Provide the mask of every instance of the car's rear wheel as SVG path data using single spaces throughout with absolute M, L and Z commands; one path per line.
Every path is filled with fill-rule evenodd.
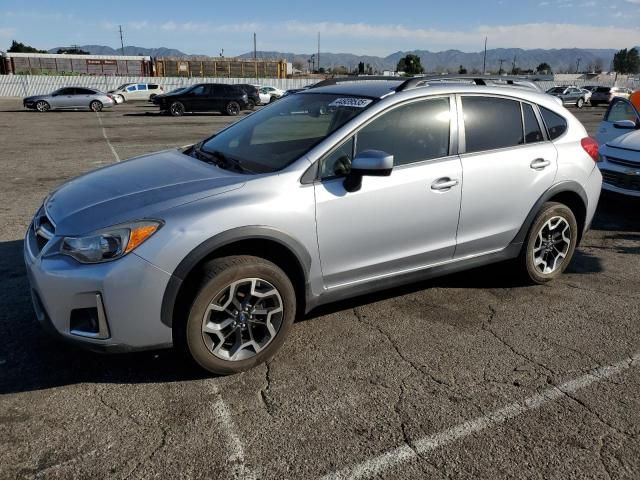
M 535 283 L 542 284 L 557 278 L 567 267 L 573 256 L 579 235 L 577 222 L 574 214 L 570 208 L 563 204 L 555 202 L 547 202 L 542 207 L 531 226 L 520 259 L 521 265 L 526 276 Z
M 185 105 L 180 102 L 173 102 L 170 106 L 169 111 L 172 116 L 180 116 L 184 115 L 185 111 Z
M 37 101 L 35 107 L 37 111 L 42 112 L 46 112 L 50 110 L 50 104 L 47 102 L 43 100 Z
M 253 111 L 256 105 L 254 100 L 250 99 L 248 101 L 248 109 Z
M 119 103 L 124 103 L 125 101 L 125 97 L 122 95 L 117 95 L 117 97 L 119 100 L 118 104 Z
M 584 103 L 584 99 L 580 98 L 580 100 L 579 98 L 576 104 L 576 107 L 579 109 L 583 108 L 585 101 Z
M 95 100 L 91 102 L 89 106 L 90 110 L 94 112 L 99 112 L 103 109 L 103 105 L 100 101 L 96 100 Z
M 234 101 L 230 101 L 226 106 L 225 111 L 226 114 L 232 116 L 236 116 L 240 114 L 241 108 L 238 102 Z
M 295 318 L 296 300 L 294 288 L 286 274 L 272 262 L 254 256 L 229 256 L 212 260 L 206 264 L 184 327 L 184 346 L 196 362 L 205 369 L 215 374 L 231 374 L 249 369 L 270 359 L 281 346 Z M 181 343 L 178 335 L 177 344 Z

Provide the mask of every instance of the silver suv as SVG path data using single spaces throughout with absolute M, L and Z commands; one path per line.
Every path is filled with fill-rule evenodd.
M 222 375 L 245 370 L 269 359 L 282 344 L 296 316 L 328 302 L 510 258 L 534 284 L 554 280 L 566 267 L 596 210 L 602 178 L 596 166 L 597 146 L 574 116 L 549 95 L 516 85 L 477 85 L 419 79 L 340 83 L 301 91 L 252 114 L 194 146 L 149 154 L 92 172 L 68 182 L 51 194 L 36 214 L 25 238 L 25 258 L 38 320 L 63 337 L 100 350 L 124 351 L 172 346 L 184 349 L 205 369 Z

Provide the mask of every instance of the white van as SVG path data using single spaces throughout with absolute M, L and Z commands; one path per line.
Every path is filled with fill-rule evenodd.
M 143 83 L 128 83 L 120 86 L 116 89 L 108 93 L 112 94 L 115 98 L 117 103 L 121 103 L 124 101 L 133 101 L 138 100 L 143 101 L 147 101 L 151 99 L 156 95 L 165 93 L 163 89 L 159 84 Z

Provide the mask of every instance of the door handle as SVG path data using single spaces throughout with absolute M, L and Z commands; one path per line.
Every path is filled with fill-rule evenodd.
M 538 159 L 533 160 L 530 165 L 530 169 L 531 168 L 535 170 L 542 170 L 547 167 L 551 165 L 551 162 L 542 158 L 538 158 Z
M 435 191 L 446 191 L 450 189 L 458 184 L 458 179 L 452 179 L 448 177 L 444 177 L 434 181 L 431 185 L 431 189 Z

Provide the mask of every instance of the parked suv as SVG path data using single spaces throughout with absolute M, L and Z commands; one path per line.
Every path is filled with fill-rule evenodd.
M 569 87 L 554 87 L 548 90 L 547 89 L 547 93 L 560 99 L 564 105 L 573 105 L 579 108 L 583 107 L 587 100 L 587 93 L 577 87 L 571 86 Z M 589 98 L 591 95 L 589 93 Z
M 211 84 L 204 83 L 191 86 L 162 95 L 158 95 L 153 98 L 153 103 L 159 106 L 161 112 L 165 112 L 175 116 L 180 116 L 187 112 L 217 111 L 229 115 L 237 115 L 243 110 L 248 109 L 248 96 L 239 86 L 227 84 Z
M 248 109 L 252 110 L 258 105 L 262 104 L 259 90 L 256 86 L 248 84 L 239 84 L 238 86 L 247 94 L 248 100 Z
M 531 282 L 543 284 L 556 278 L 567 267 L 596 210 L 602 179 L 595 162 L 599 149 L 576 118 L 549 96 L 526 88 L 429 83 L 429 79 L 350 82 L 303 90 L 251 115 L 193 146 L 149 154 L 88 173 L 60 187 L 43 202 L 27 232 L 24 252 L 37 318 L 64 337 L 97 349 L 121 351 L 175 346 L 188 352 L 204 369 L 221 374 L 243 371 L 269 359 L 282 344 L 296 317 L 321 304 L 510 258 Z
M 601 104 L 608 104 L 615 98 L 619 97 L 628 99 L 631 93 L 632 93 L 630 89 L 622 87 L 598 87 L 593 93 L 591 97 L 591 105 L 595 107 Z

